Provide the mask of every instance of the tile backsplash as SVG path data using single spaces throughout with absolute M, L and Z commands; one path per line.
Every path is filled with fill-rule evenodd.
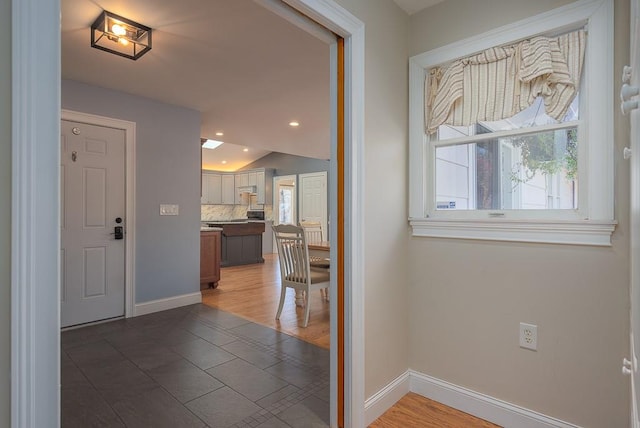
M 248 208 L 247 205 L 201 205 L 201 221 L 221 221 L 234 219 L 247 218 L 246 213 Z M 273 216 L 272 205 L 264 205 L 265 216 L 265 220 L 272 220 Z

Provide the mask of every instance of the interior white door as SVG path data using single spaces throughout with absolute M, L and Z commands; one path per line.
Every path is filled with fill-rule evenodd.
M 118 226 L 124 234 L 125 218 L 125 130 L 61 120 L 61 214 L 61 294 L 61 326 L 65 327 L 122 316 L 125 312 L 125 242 L 123 235 L 117 233 Z
M 299 217 L 300 221 L 304 221 L 321 222 L 323 234 L 323 239 L 328 240 L 327 219 L 327 173 L 324 171 L 320 172 L 299 175 L 299 193 L 300 204 Z
M 630 112 L 631 127 L 630 132 L 630 145 L 632 155 L 630 159 L 631 179 L 631 211 L 630 215 L 631 227 L 631 252 L 630 256 L 631 266 L 631 354 L 631 367 L 623 367 L 623 370 L 630 369 L 632 389 L 632 406 L 631 410 L 632 426 L 636 428 L 640 427 L 640 421 L 638 417 L 638 410 L 640 406 L 640 377 L 637 372 L 638 368 L 636 347 L 640 344 L 640 263 L 638 259 L 640 255 L 640 111 L 636 109 Z M 630 57 L 631 72 L 628 84 L 632 87 L 640 87 L 640 54 L 639 50 L 640 26 L 640 0 L 631 0 Z M 629 101 L 638 101 L 639 96 L 631 96 Z

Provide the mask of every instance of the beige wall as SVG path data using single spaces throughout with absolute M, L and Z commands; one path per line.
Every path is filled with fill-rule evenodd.
M 407 40 L 408 16 L 390 0 L 338 0 L 338 2 L 365 23 L 366 50 L 365 99 L 365 222 L 364 226 L 365 250 L 365 396 L 369 397 L 407 370 L 408 363 L 407 288 L 407 241 L 409 237 L 407 223 L 407 127 L 408 107 Z
M 610 248 L 416 238 L 409 240 L 410 266 L 409 290 L 410 336 L 409 366 L 415 370 L 530 409 L 586 427 L 629 427 L 629 379 L 620 374 L 622 356 L 629 356 L 629 215 L 629 169 L 621 154 L 628 138 L 628 125 L 615 108 L 616 217 L 619 222 Z M 566 1 L 493 0 L 449 0 L 410 18 L 410 50 L 412 55 L 465 38 L 568 2 Z M 617 79 L 628 56 L 628 0 L 615 0 L 616 34 L 614 75 Z M 518 348 L 518 326 L 520 321 L 538 324 L 538 352 Z
M 0 427 L 10 427 L 10 364 L 11 342 L 10 338 L 11 306 L 10 286 L 11 282 L 10 259 L 11 249 L 11 136 L 11 26 L 10 0 L 0 0 L 0 225 L 3 225 L 0 229 Z

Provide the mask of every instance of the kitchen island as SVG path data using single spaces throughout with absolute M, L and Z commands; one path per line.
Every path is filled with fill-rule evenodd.
M 264 259 L 262 255 L 262 237 L 265 230 L 265 225 L 264 221 L 257 221 L 249 220 L 239 221 L 211 221 L 203 222 L 203 225 L 214 227 L 222 228 L 221 247 L 221 267 L 243 265 L 257 263 L 264 263 Z

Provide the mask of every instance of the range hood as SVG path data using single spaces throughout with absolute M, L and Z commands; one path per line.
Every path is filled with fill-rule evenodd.
M 245 193 L 252 194 L 256 194 L 257 192 L 257 187 L 254 185 L 250 185 L 252 186 L 241 186 L 237 188 L 239 193 L 241 194 Z

